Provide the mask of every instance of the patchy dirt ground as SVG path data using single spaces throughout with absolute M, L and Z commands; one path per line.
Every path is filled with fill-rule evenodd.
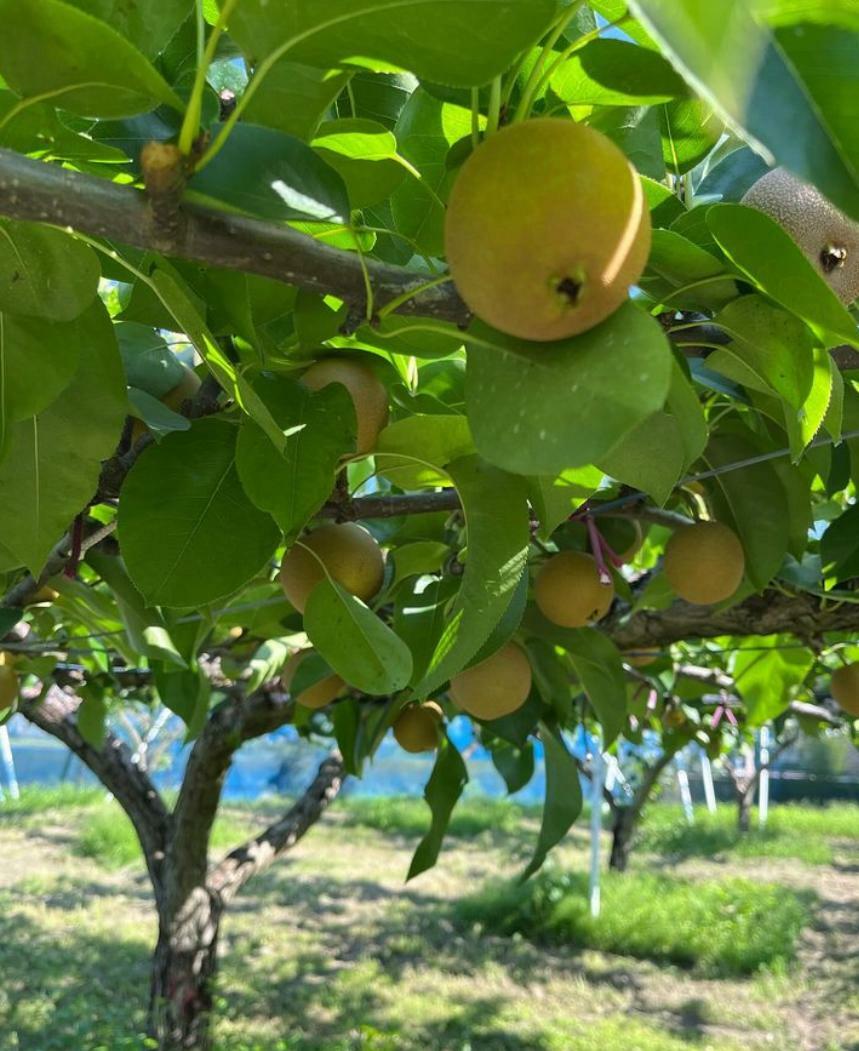
M 833 864 L 813 866 L 794 861 L 637 857 L 633 866 L 660 869 L 694 879 L 742 876 L 815 891 L 820 900 L 812 925 L 803 933 L 798 962 L 788 973 L 714 981 L 677 968 L 591 951 L 545 950 L 522 940 L 458 934 L 447 918 L 446 903 L 481 886 L 489 876 L 513 874 L 532 846 L 531 834 L 500 836 L 485 832 L 449 847 L 437 868 L 406 885 L 402 884 L 414 842 L 346 824 L 335 814 L 302 843 L 291 858 L 248 887 L 223 925 L 218 1048 L 224 1051 L 410 1051 L 732 1051 L 771 1048 L 781 1051 L 859 1051 L 859 852 L 856 842 L 836 841 Z M 69 811 L 45 827 L 34 821 L 0 827 L 0 1051 L 125 1051 L 144 1047 L 140 1035 L 147 988 L 147 956 L 155 933 L 148 888 L 139 865 L 112 872 L 71 852 L 85 812 Z M 584 842 L 581 830 L 564 849 L 565 859 L 580 868 Z

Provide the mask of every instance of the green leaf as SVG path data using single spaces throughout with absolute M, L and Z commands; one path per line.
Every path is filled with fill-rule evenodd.
M 654 230 L 652 237 L 652 247 L 646 271 L 639 283 L 641 288 L 656 301 L 670 303 L 673 308 L 717 308 L 739 295 L 736 283 L 721 260 L 673 230 Z M 714 280 L 725 273 L 725 281 Z
M 731 362 L 739 359 L 742 369 L 753 372 L 759 389 L 776 394 L 797 412 L 802 408 L 811 390 L 814 372 L 813 337 L 806 325 L 794 315 L 775 307 L 759 296 L 746 295 L 727 305 L 716 318 L 716 322 L 731 338 L 731 342 L 708 357 L 707 366 L 741 382 L 744 378 L 731 369 Z
M 675 174 L 685 174 L 703 161 L 720 139 L 724 129 L 722 120 L 714 114 L 712 107 L 697 98 L 678 98 L 659 108 L 662 133 L 663 155 L 667 168 Z
M 446 736 L 440 746 L 433 770 L 424 792 L 424 798 L 430 808 L 432 815 L 431 827 L 416 849 L 407 876 L 408 881 L 435 865 L 452 812 L 468 780 L 468 774 L 461 755 Z
M 389 425 L 380 433 L 375 450 L 380 473 L 394 484 L 406 489 L 451 485 L 450 479 L 442 469 L 453 460 L 473 453 L 474 447 L 467 418 L 461 415 L 418 415 L 406 417 Z M 398 454 L 402 454 L 401 462 Z
M 746 574 L 757 591 L 765 588 L 778 571 L 788 547 L 789 531 L 789 512 L 786 495 L 777 474 L 769 463 L 765 462 L 724 473 L 708 482 L 717 519 L 735 530 L 743 545 L 746 561 Z M 760 455 L 762 450 L 751 433 L 740 427 L 719 431 L 712 436 L 703 458 L 710 468 L 717 468 Z
M 332 493 L 336 470 L 342 456 L 354 450 L 356 429 L 354 403 L 343 385 L 333 384 L 315 393 L 298 383 L 282 376 L 264 376 L 255 381 L 254 389 L 270 410 L 278 426 L 287 436 L 283 454 L 278 453 L 261 428 L 249 417 L 244 417 L 238 435 L 236 462 L 239 477 L 247 495 L 259 508 L 270 513 L 287 536 L 294 536 L 319 509 Z
M 253 577 L 272 556 L 280 535 L 272 519 L 249 501 L 241 487 L 235 465 L 236 427 L 224 421 L 211 418 L 197 421 L 189 431 L 170 434 L 163 441 L 144 450 L 127 477 L 121 493 L 118 526 L 121 547 L 130 576 L 149 604 L 182 607 L 200 606 L 230 594 Z
M 107 23 L 122 36 L 150 58 L 157 56 L 166 46 L 188 17 L 192 5 L 186 0 L 65 0 L 70 4 Z
M 557 527 L 568 519 L 596 490 L 601 485 L 603 478 L 603 471 L 598 468 L 589 466 L 565 471 L 555 477 L 543 476 L 529 479 L 529 499 L 539 522 L 539 537 L 544 540 L 548 539 Z
M 37 415 L 9 426 L 6 437 L 6 455 L 0 467 L 0 533 L 4 547 L 33 572 L 40 571 L 51 549 L 95 492 L 102 460 L 112 454 L 119 440 L 126 411 L 126 395 L 120 360 L 109 317 L 98 300 L 73 324 L 78 336 L 80 352 L 79 363 L 72 381 L 50 405 Z
M 451 577 L 438 579 L 414 578 L 397 591 L 393 624 L 396 632 L 408 645 L 413 657 L 412 685 L 421 681 L 425 674 L 446 624 L 449 607 L 456 592 L 455 580 Z
M 432 256 L 444 255 L 444 210 L 438 200 L 445 199 L 456 175 L 446 164 L 451 146 L 471 133 L 471 115 L 469 109 L 448 103 L 443 103 L 420 87 L 411 97 L 399 116 L 395 129 L 400 153 L 420 174 L 420 179 L 411 178 L 401 183 L 392 195 L 391 206 L 397 232 L 412 241 L 418 250 Z
M 830 39 L 822 53 L 804 42 L 801 35 L 814 27 L 803 26 L 800 32 L 776 33 L 755 19 L 746 0 L 723 0 L 718 5 L 707 0 L 630 0 L 630 6 L 695 92 L 705 98 L 729 124 L 742 130 L 746 140 L 819 189 L 841 209 L 859 219 L 859 142 L 851 128 L 845 136 L 845 126 L 855 118 L 851 89 L 843 81 L 853 48 L 851 40 L 843 40 L 841 54 L 835 54 Z
M 85 742 L 95 749 L 99 749 L 103 746 L 106 736 L 107 707 L 102 690 L 98 689 L 91 684 L 87 684 L 80 691 L 83 695 L 83 700 L 76 712 L 76 722 L 77 728 Z
M 645 193 L 654 229 L 670 227 L 672 222 L 685 213 L 684 205 L 676 193 L 663 184 L 649 177 L 641 176 L 640 180 Z
M 500 738 L 493 738 L 484 744 L 488 749 L 494 766 L 504 780 L 508 794 L 517 793 L 529 783 L 534 773 L 535 763 L 533 746 L 529 740 L 522 749 Z
M 663 179 L 666 173 L 662 150 L 660 122 L 657 108 L 648 106 L 628 107 L 597 107 L 589 120 L 589 125 L 609 137 L 622 151 L 642 176 L 646 176 L 658 181 Z
M 410 577 L 434 573 L 439 571 L 450 552 L 448 545 L 439 541 L 427 540 L 419 540 L 396 548 L 391 554 L 395 569 L 392 587 Z
M 618 39 L 596 39 L 575 53 L 554 72 L 550 79 L 551 90 L 568 106 L 578 105 L 609 106 L 652 105 L 665 102 L 686 94 L 685 84 L 663 57 L 654 51 Z
M 707 223 L 726 255 L 756 286 L 791 312 L 806 321 L 820 336 L 825 343 L 831 334 L 853 343 L 857 338 L 856 324 L 830 287 L 787 233 L 770 217 L 754 209 L 735 204 L 719 204 L 707 211 Z
M 0 37 L 0 72 L 10 87 L 23 97 L 49 96 L 52 102 L 66 110 L 88 117 L 120 117 L 148 111 L 163 102 L 182 113 L 183 103 L 140 51 L 107 24 L 58 0 L 0 0 L 0 21 L 4 29 Z
M 270 638 L 261 643 L 247 663 L 247 669 L 250 674 L 242 679 L 246 690 L 250 692 L 256 690 L 264 683 L 269 681 L 279 674 L 290 655 L 294 651 L 294 647 L 290 646 L 284 638 Z
M 253 418 L 264 431 L 277 450 L 282 450 L 285 445 L 285 437 L 265 404 L 248 381 L 235 367 L 216 341 L 197 309 L 189 293 L 168 265 L 162 261 L 150 277 L 155 291 L 178 325 L 178 330 L 184 332 L 219 383 L 243 411 Z
M 546 776 L 546 791 L 540 833 L 534 854 L 520 878 L 524 882 L 541 868 L 550 850 L 562 840 L 581 812 L 583 801 L 578 769 L 575 761 L 568 751 L 558 731 L 541 724 L 540 737 L 544 749 Z
M 350 203 L 353 208 L 365 208 L 387 199 L 406 176 L 406 170 L 398 159 L 396 138 L 392 131 L 374 121 L 363 118 L 346 118 L 324 122 L 318 129 L 311 142 L 313 148 L 327 164 L 340 174 L 347 188 Z
M 25 318 L 0 313 L 0 454 L 4 449 L 6 436 L 12 424 L 38 414 L 48 407 L 70 383 L 78 368 L 84 342 L 90 335 L 92 324 L 86 318 L 64 323 L 49 322 L 35 318 Z
M 206 166 L 188 181 L 188 192 L 193 198 L 220 203 L 251 215 L 280 221 L 302 219 L 348 224 L 350 211 L 349 198 L 342 178 L 302 140 L 273 129 L 241 122 L 233 129 L 225 145 Z M 222 125 L 216 124 L 211 131 L 215 136 Z
M 469 346 L 466 385 L 468 414 L 478 451 L 491 462 L 510 471 L 527 475 L 556 475 L 568 468 L 587 466 L 603 457 L 643 420 L 663 407 L 670 384 L 672 354 L 660 325 L 631 303 L 627 303 L 600 325 L 573 339 L 533 345 L 503 335 L 476 321 L 465 336 Z
M 308 600 L 304 616 L 304 627 L 310 641 L 335 672 L 356 689 L 371 695 L 383 695 L 397 692 L 408 685 L 412 672 L 412 657 L 408 647 L 373 611 L 339 585 L 325 578 L 314 588 Z
M 739 652 L 734 654 L 731 660 L 731 671 L 735 684 L 745 703 L 749 725 L 760 726 L 782 714 L 789 706 L 793 689 L 803 683 L 815 662 L 813 653 L 804 649 L 772 649 L 765 652 Z
M 459 591 L 449 613 L 445 629 L 436 647 L 424 677 L 414 688 L 421 697 L 429 694 L 466 666 L 479 650 L 501 619 L 510 604 L 526 564 L 529 541 L 529 521 L 525 480 L 508 475 L 473 455 L 450 464 L 449 471 L 461 499 L 467 527 L 468 558 Z
M 191 420 L 168 408 L 163 402 L 147 393 L 136 388 L 129 388 L 128 393 L 129 403 L 135 416 L 146 424 L 157 440 L 166 433 L 188 430 L 191 425 Z
M 79 316 L 95 299 L 100 275 L 99 263 L 92 248 L 62 231 L 30 223 L 0 220 L 0 311 L 33 316 L 53 321 L 69 321 Z
M 257 63 L 276 51 L 287 51 L 291 60 L 328 68 L 342 60 L 379 69 L 371 60 L 410 70 L 418 77 L 444 84 L 467 87 L 483 85 L 506 70 L 521 51 L 535 44 L 556 14 L 555 0 L 483 0 L 479 3 L 450 3 L 443 0 L 313 0 L 300 4 L 271 5 L 267 0 L 242 0 L 230 19 L 230 34 Z
M 792 459 L 797 462 L 804 450 L 816 435 L 825 420 L 831 404 L 834 386 L 841 378 L 835 363 L 825 348 L 818 346 L 813 349 L 813 371 L 809 393 L 798 412 L 784 405 L 786 428 L 789 437 Z M 835 432 L 840 439 L 840 428 Z M 833 424 L 837 424 L 837 419 L 833 417 Z M 837 405 L 834 411 L 837 418 Z
M 134 322 L 119 322 L 114 325 L 128 385 L 144 391 L 156 399 L 161 398 L 180 383 L 184 374 L 183 365 L 157 329 Z
M 839 581 L 859 576 L 859 504 L 853 503 L 840 516 L 830 523 L 821 539 L 820 551 L 824 573 L 836 576 Z
M 193 739 L 199 732 L 208 709 L 211 690 L 208 679 L 197 664 L 186 670 L 178 670 L 159 661 L 153 661 L 152 666 L 154 683 L 160 699 L 163 704 L 182 719 L 187 728 L 186 741 Z
M 350 80 L 351 73 L 332 69 L 319 68 L 290 61 L 286 58 L 275 63 L 253 94 L 245 110 L 244 119 L 250 123 L 264 125 L 307 141 L 311 139 L 320 122 Z
M 623 438 L 608 455 L 600 458 L 599 467 L 607 474 L 616 480 L 650 494 L 657 504 L 664 506 L 687 465 L 681 429 L 676 419 L 668 413 L 661 411 L 649 417 Z

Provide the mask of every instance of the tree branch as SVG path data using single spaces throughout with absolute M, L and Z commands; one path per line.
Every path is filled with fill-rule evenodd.
M 34 221 L 72 229 L 84 234 L 201 263 L 268 277 L 321 294 L 334 294 L 348 303 L 363 307 L 366 302 L 365 279 L 360 256 L 321 243 L 282 224 L 269 223 L 184 202 L 182 206 L 183 223 L 168 231 L 156 225 L 145 193 L 101 179 L 30 159 L 7 149 L 0 149 L 0 214 L 14 219 Z M 380 306 L 425 284 L 427 275 L 365 257 L 363 261 L 374 293 L 374 304 Z M 450 282 L 419 293 L 399 308 L 402 313 L 418 314 L 463 325 L 470 314 Z
M 629 614 L 629 607 L 621 607 L 598 625 L 623 651 L 666 646 L 683 640 L 709 638 L 728 635 L 741 636 L 760 636 L 786 634 L 803 641 L 822 633 L 837 632 L 855 632 L 859 627 L 859 603 L 824 604 L 818 597 L 804 592 L 789 596 L 780 591 L 769 590 L 724 609 L 695 605 L 678 600 L 664 610 L 645 609 Z
M 250 878 L 266 869 L 280 856 L 294 846 L 321 816 L 339 792 L 345 779 L 342 757 L 336 752 L 328 756 L 321 765 L 314 780 L 302 796 L 285 815 L 259 835 L 234 850 L 215 867 L 208 877 L 208 888 L 218 895 L 224 904 L 232 900 Z
M 163 800 L 144 770 L 133 761 L 128 746 L 109 732 L 102 746 L 98 749 L 86 742 L 78 730 L 75 715 L 82 702 L 75 695 L 52 686 L 37 698 L 25 701 L 18 711 L 32 723 L 59 740 L 78 756 L 117 800 L 132 822 L 139 838 L 155 893 L 159 897 L 163 887 L 163 866 L 171 819 Z
M 169 846 L 174 884 L 170 889 L 171 900 L 182 901 L 193 888 L 204 884 L 206 877 L 208 843 L 220 800 L 224 781 L 234 754 L 246 741 L 273 731 L 291 720 L 295 704 L 279 689 L 262 689 L 246 697 L 232 697 L 220 703 L 212 712 L 193 748 L 187 764 L 174 814 L 173 832 Z

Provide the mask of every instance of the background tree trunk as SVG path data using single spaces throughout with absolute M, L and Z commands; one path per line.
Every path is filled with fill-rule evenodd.
M 626 871 L 637 821 L 634 805 L 629 806 L 619 806 L 613 811 L 612 839 L 609 863 L 609 869 L 618 872 Z

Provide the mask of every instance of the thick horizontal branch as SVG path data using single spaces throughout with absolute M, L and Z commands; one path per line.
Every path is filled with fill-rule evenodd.
M 450 488 L 438 491 L 359 497 L 341 501 L 331 500 L 325 505 L 320 513 L 324 517 L 334 518 L 342 521 L 350 521 L 457 510 L 462 506 L 456 489 Z
M 147 197 L 138 190 L 27 158 L 7 149 L 0 149 L 0 214 L 14 219 L 34 221 L 64 227 L 91 236 L 196 262 L 276 279 L 297 287 L 323 294 L 333 294 L 359 308 L 366 303 L 365 277 L 360 256 L 321 243 L 282 224 L 271 223 L 185 203 L 182 208 L 182 220 L 169 234 L 155 223 Z M 377 307 L 418 288 L 427 281 L 427 275 L 365 257 L 363 261 Z M 401 311 L 461 324 L 468 321 L 468 311 L 451 283 L 446 283 L 419 293 L 401 307 Z
M 859 628 L 859 603 L 824 603 L 817 597 L 808 593 L 786 594 L 780 591 L 768 590 L 759 595 L 754 595 L 731 607 L 720 609 L 677 601 L 664 610 L 643 609 L 631 614 L 622 607 L 599 625 L 622 650 L 662 647 L 684 640 L 711 638 L 722 636 L 763 636 L 780 634 L 793 636 L 803 642 L 829 632 L 856 632 Z

